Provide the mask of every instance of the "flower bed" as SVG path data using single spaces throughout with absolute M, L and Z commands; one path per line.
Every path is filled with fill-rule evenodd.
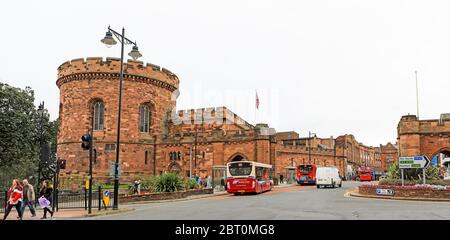
M 360 187 L 370 188 L 374 188 L 391 189 L 425 189 L 444 190 L 450 190 L 450 186 L 432 185 L 407 185 L 403 186 L 395 185 L 383 185 L 369 184 L 365 184 Z
M 171 192 L 149 193 L 145 193 L 140 195 L 131 195 L 121 196 L 120 201 L 123 202 L 148 201 L 154 201 L 163 200 L 178 199 L 185 198 L 189 196 L 196 195 L 207 194 L 211 194 L 213 193 L 213 189 L 194 189 L 192 190 L 183 191 Z
M 391 194 L 387 197 L 398 198 L 424 199 L 446 199 L 450 200 L 450 188 L 447 186 L 425 185 L 406 186 L 390 185 L 384 185 L 364 184 L 359 187 L 359 194 L 363 195 L 372 196 L 380 196 L 380 194 L 377 194 L 377 189 L 389 189 Z

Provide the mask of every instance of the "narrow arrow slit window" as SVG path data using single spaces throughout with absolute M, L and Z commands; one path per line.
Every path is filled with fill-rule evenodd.
M 102 102 L 96 102 L 94 106 L 94 130 L 103 130 L 104 128 L 104 106 Z
M 141 105 L 143 106 L 140 106 L 140 132 L 144 133 L 148 133 L 149 131 L 150 114 L 149 107 L 145 105 Z

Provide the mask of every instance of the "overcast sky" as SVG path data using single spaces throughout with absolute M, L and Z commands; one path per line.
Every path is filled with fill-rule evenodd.
M 83 57 L 120 57 L 120 47 L 106 48 L 100 42 L 109 24 L 118 31 L 124 26 L 129 38 L 137 41 L 143 56 L 140 60 L 160 65 L 174 72 L 180 79 L 180 95 L 177 102 L 178 109 L 226 106 L 252 124 L 256 121 L 267 123 L 278 131 L 294 130 L 306 137 L 311 130 L 321 137 L 336 136 L 347 133 L 353 134 L 361 142 L 370 145 L 396 141 L 396 127 L 402 115 L 416 113 L 415 80 L 414 71 L 418 70 L 420 110 L 420 119 L 437 119 L 442 112 L 450 112 L 450 1 L 362 1 L 358 0 L 262 1 L 231 0 L 223 1 L 202 0 L 118 1 L 3 1 L 0 5 L 0 81 L 19 87 L 31 86 L 36 92 L 36 104 L 44 100 L 53 120 L 58 117 L 59 91 L 56 85 L 58 65 L 68 60 Z M 259 91 L 260 113 L 255 114 L 255 91 Z

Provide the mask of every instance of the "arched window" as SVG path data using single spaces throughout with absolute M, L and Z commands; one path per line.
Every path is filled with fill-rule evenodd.
M 150 114 L 149 108 L 147 105 L 144 105 L 140 106 L 140 125 L 139 123 L 140 128 L 140 132 L 149 132 Z
M 94 124 L 94 130 L 103 130 L 104 126 L 104 106 L 102 102 L 96 102 L 94 105 L 94 121 L 93 126 Z

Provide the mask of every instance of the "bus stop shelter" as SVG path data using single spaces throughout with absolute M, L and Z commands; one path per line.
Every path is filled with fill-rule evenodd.
M 295 180 L 296 168 L 295 166 L 287 166 L 289 167 L 285 167 L 285 170 L 286 174 L 284 180 L 287 184 L 290 184 L 295 183 L 296 179 Z
M 227 177 L 226 166 L 220 165 L 218 166 L 212 166 L 212 187 L 214 190 L 215 191 L 225 191 L 226 189 L 226 181 Z

